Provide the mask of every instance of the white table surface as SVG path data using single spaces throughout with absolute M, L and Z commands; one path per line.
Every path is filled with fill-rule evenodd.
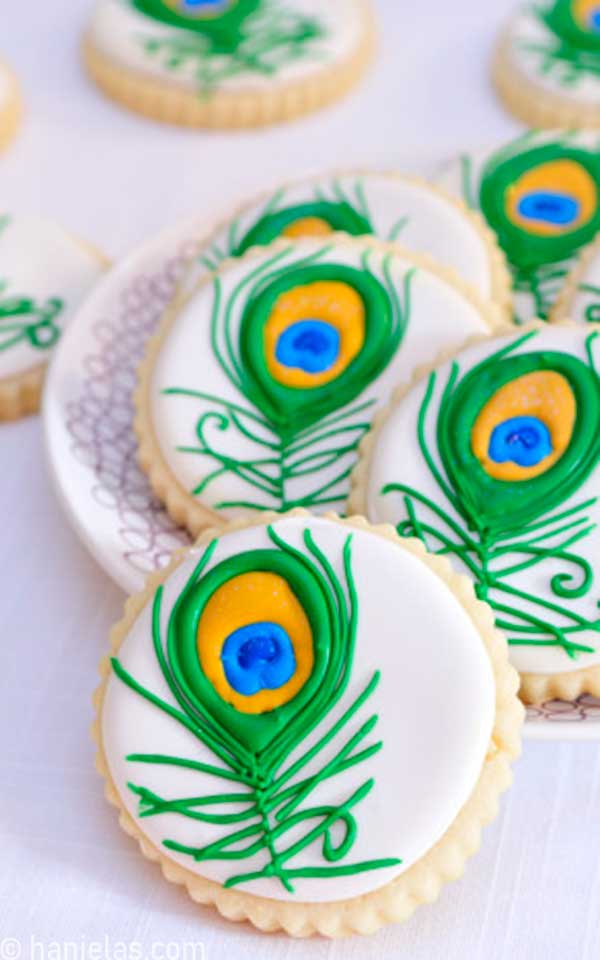
M 39 418 L 0 427 L 0 499 L 5 517 L 0 540 L 2 642 L 0 646 L 0 960 L 31 956 L 39 960 L 202 960 L 187 944 L 204 943 L 206 960 L 260 959 L 269 960 L 355 960 L 375 956 L 416 960 L 555 960 L 596 960 L 600 955 L 600 749 L 595 743 L 528 743 L 498 820 L 486 832 L 482 849 L 461 881 L 446 888 L 435 907 L 423 907 L 405 927 L 389 928 L 370 940 L 296 942 L 228 924 L 210 910 L 195 907 L 182 891 L 166 883 L 119 828 L 93 767 L 90 701 L 110 625 L 120 614 L 124 597 L 91 560 L 65 522 L 49 484 L 42 450 Z M 379 0 L 382 52 L 366 83 L 343 105 L 289 127 L 243 134 L 207 134 L 162 128 L 120 111 L 97 95 L 80 74 L 77 45 L 89 4 L 80 0 L 50 0 L 33 4 L 0 0 L 0 54 L 11 60 L 22 80 L 29 110 L 20 139 L 0 160 L 0 206 L 54 216 L 116 257 L 165 224 L 205 209 L 209 217 L 245 195 L 314 168 L 363 164 L 414 165 L 413 159 L 511 135 L 519 129 L 495 102 L 487 81 L 488 58 L 495 32 L 511 1 Z

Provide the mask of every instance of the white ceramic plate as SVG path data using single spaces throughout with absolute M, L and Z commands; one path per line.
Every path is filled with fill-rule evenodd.
M 155 497 L 137 462 L 137 444 L 133 429 L 134 410 L 132 397 L 138 364 L 194 248 L 194 238 L 200 237 L 204 228 L 198 223 L 188 222 L 153 239 L 114 266 L 96 286 L 63 337 L 49 368 L 43 406 L 45 441 L 51 472 L 62 504 L 77 533 L 106 572 L 129 593 L 140 591 L 149 572 L 166 565 L 173 549 L 190 541 L 186 533 L 175 526 Z
M 43 412 L 47 454 L 56 490 L 73 527 L 101 566 L 128 594 L 140 591 L 148 573 L 166 565 L 173 549 L 190 542 L 186 532 L 176 527 L 155 497 L 137 462 L 137 445 L 132 425 L 134 414 L 132 394 L 136 381 L 136 371 L 147 341 L 157 327 L 165 307 L 194 250 L 194 242 L 206 234 L 205 222 L 189 221 L 149 241 L 110 270 L 93 291 L 65 333 L 51 363 L 46 385 Z M 600 739 L 600 700 L 584 696 L 576 702 L 553 701 L 529 710 L 525 735 L 538 739 Z

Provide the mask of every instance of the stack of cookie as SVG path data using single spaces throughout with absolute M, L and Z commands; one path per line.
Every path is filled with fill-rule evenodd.
M 526 703 L 600 693 L 600 624 L 596 570 L 600 553 L 600 328 L 589 322 L 600 318 L 599 157 L 596 134 L 553 131 L 527 134 L 505 147 L 452 160 L 433 183 L 394 172 L 344 171 L 273 187 L 207 230 L 203 222 L 152 240 L 100 279 L 101 257 L 49 230 L 5 220 L 0 247 L 13 283 L 0 310 L 0 416 L 35 408 L 47 353 L 91 286 L 95 287 L 60 340 L 47 384 L 44 413 L 51 470 L 83 537 L 109 571 L 134 594 L 115 629 L 96 698 L 98 765 L 123 826 L 171 880 L 231 918 L 297 936 L 362 934 L 405 918 L 461 872 L 509 781 Z M 191 125 L 241 126 L 290 118 L 334 99 L 354 82 L 370 55 L 371 20 L 362 0 L 296 1 L 285 9 L 275 0 L 100 0 L 85 41 L 85 61 L 96 82 L 120 103 L 161 120 Z
M 597 600 L 593 587 L 597 541 L 600 382 L 594 326 L 554 321 L 595 258 L 577 256 L 595 234 L 599 177 L 593 136 L 548 133 L 448 164 L 435 187 L 412 177 L 366 171 L 323 176 L 279 188 L 234 213 L 196 244 L 136 368 L 135 419 L 138 461 L 171 521 L 199 539 L 148 581 L 113 634 L 113 659 L 105 663 L 98 704 L 99 765 L 126 828 L 169 877 L 228 916 L 297 935 L 362 933 L 407 916 L 461 869 L 508 778 L 508 765 L 517 749 L 520 714 L 507 655 L 521 674 L 520 697 L 527 702 L 600 693 Z M 419 718 L 420 748 L 414 751 L 409 717 Z M 461 650 L 475 625 L 477 640 L 468 652 Z

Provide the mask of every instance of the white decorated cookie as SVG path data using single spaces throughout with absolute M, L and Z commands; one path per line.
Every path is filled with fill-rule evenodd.
M 98 704 L 99 768 L 108 781 L 108 797 L 120 808 L 122 824 L 150 858 L 159 860 L 168 879 L 185 884 L 195 901 L 214 903 L 230 919 L 248 919 L 266 931 L 282 927 L 294 935 L 366 933 L 409 915 L 420 902 L 434 898 L 443 882 L 458 875 L 477 844 L 481 825 L 495 814 L 498 794 L 509 782 L 509 760 L 517 753 L 522 710 L 516 699 L 517 677 L 508 665 L 505 643 L 493 629 L 489 609 L 476 602 L 468 582 L 450 573 L 450 565 L 364 522 L 318 518 L 301 512 L 227 530 L 218 539 L 208 534 L 135 598 L 112 636 L 113 658 L 106 662 Z
M 383 241 L 400 243 L 405 249 L 430 255 L 439 265 L 452 268 L 483 297 L 492 299 L 510 311 L 510 280 L 504 258 L 491 231 L 487 229 L 482 219 L 453 197 L 419 179 L 390 172 L 326 173 L 299 183 L 285 185 L 243 207 L 237 214 L 223 223 L 201 247 L 197 272 L 190 272 L 189 283 L 196 282 L 205 270 L 213 270 L 226 258 L 240 255 L 255 245 L 265 245 L 282 236 L 293 238 L 312 236 L 324 237 L 337 230 L 353 235 L 373 235 Z
M 538 317 L 547 318 L 566 278 L 584 247 L 594 238 L 600 227 L 600 133 L 551 131 L 542 133 L 529 133 L 499 148 L 459 156 L 447 165 L 438 178 L 440 185 L 462 198 L 469 206 L 480 211 L 496 235 L 512 269 L 515 311 L 520 323 Z
M 521 4 L 511 19 L 499 43 L 494 66 L 494 78 L 500 94 L 513 112 L 532 127 L 579 127 L 600 125 L 600 3 L 596 0 L 542 0 L 538 3 Z
M 33 217 L 6 214 L 0 217 L 0 418 L 11 418 L 37 409 L 44 370 L 53 349 L 59 341 L 62 329 L 69 323 L 85 296 L 103 272 L 104 263 L 98 255 L 54 223 Z
M 372 522 L 391 522 L 403 536 L 419 536 L 428 548 L 450 558 L 458 570 L 472 576 L 478 596 L 492 605 L 498 626 L 507 635 L 513 664 L 523 676 L 523 696 L 535 702 L 555 696 L 573 699 L 583 692 L 600 694 L 600 467 L 600 340 L 598 327 L 568 324 L 537 326 L 469 347 L 401 392 L 364 448 L 364 459 L 357 472 L 351 509 L 363 509 Z
M 358 78 L 371 55 L 373 27 L 366 0 L 330 0 L 325 4 L 316 0 L 98 0 L 87 34 L 85 48 L 87 64 L 95 81 L 110 95 L 131 108 L 159 119 L 187 125 L 243 126 L 288 119 L 311 110 L 343 94 Z
M 17 82 L 11 70 L 0 61 L 0 149 L 6 146 L 12 139 L 17 129 L 21 113 L 21 99 Z
M 498 321 L 498 310 L 478 299 L 452 275 L 440 273 L 409 254 L 369 239 L 353 240 L 336 235 L 331 238 L 281 241 L 226 262 L 214 276 L 203 279 L 171 306 L 142 366 L 137 400 L 140 461 L 174 519 L 196 533 L 204 525 L 256 511 L 302 506 L 319 512 L 344 506 L 358 446 L 379 406 L 386 403 L 395 384 L 443 347 L 460 345 L 470 334 L 489 332 Z

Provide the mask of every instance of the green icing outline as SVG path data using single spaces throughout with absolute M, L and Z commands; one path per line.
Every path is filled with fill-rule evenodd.
M 231 6 L 220 13 L 213 13 L 204 17 L 187 17 L 170 8 L 160 0 L 129 0 L 137 11 L 155 21 L 205 37 L 209 40 L 213 50 L 225 53 L 233 52 L 243 40 L 243 26 L 246 19 L 260 8 L 262 0 L 235 0 Z
M 563 354 L 559 370 L 567 377 L 580 403 L 591 403 L 576 423 L 573 455 L 569 451 L 545 474 L 532 480 L 510 483 L 487 479 L 485 487 L 474 496 L 473 489 L 484 471 L 476 462 L 466 437 L 481 406 L 481 395 L 489 397 L 509 376 L 510 363 L 518 377 L 542 357 L 545 368 L 554 369 L 555 353 L 511 354 L 538 333 L 533 330 L 489 356 L 460 380 L 460 364 L 454 360 L 441 396 L 435 428 L 436 447 L 442 465 L 437 464 L 427 439 L 430 409 L 438 375 L 434 370 L 430 375 L 418 416 L 417 437 L 420 454 L 441 495 L 436 501 L 401 481 L 384 484 L 380 494 L 401 493 L 406 517 L 396 525 L 400 536 L 416 536 L 432 551 L 460 560 L 473 578 L 478 597 L 488 602 L 494 611 L 497 626 L 507 634 L 510 645 L 558 646 L 572 659 L 582 652 L 595 652 L 595 648 L 578 642 L 578 635 L 585 632 L 600 633 L 600 618 L 591 620 L 578 614 L 568 603 L 588 595 L 594 584 L 594 572 L 588 561 L 572 549 L 596 527 L 586 512 L 598 499 L 593 498 L 565 510 L 552 513 L 566 497 L 572 497 L 597 464 L 600 452 L 600 379 L 594 363 L 593 346 L 597 331 L 586 337 L 587 366 L 580 361 L 572 365 Z M 546 600 L 512 585 L 509 579 L 522 570 L 559 560 L 566 568 L 550 577 L 553 600 Z M 505 488 L 500 506 L 492 502 L 501 487 Z M 458 520 L 444 510 L 444 501 L 453 507 Z M 519 562 L 503 565 L 507 555 L 519 557 Z M 475 400 L 468 394 L 468 386 L 475 384 Z M 457 431 L 458 439 L 448 431 Z
M 494 156 L 487 162 L 482 174 L 479 190 L 479 204 L 486 219 L 496 234 L 511 263 L 523 274 L 534 272 L 541 267 L 563 261 L 592 240 L 600 228 L 600 157 L 585 149 L 555 141 L 538 145 L 498 161 Z M 511 222 L 505 210 L 505 196 L 508 189 L 524 174 L 544 164 L 559 160 L 571 160 L 586 171 L 596 185 L 598 196 L 597 210 L 591 220 L 579 228 L 556 236 L 538 236 Z
M 531 314 L 523 318 L 515 316 L 516 323 L 534 316 L 546 320 L 565 280 L 582 250 L 594 237 L 600 228 L 600 203 L 593 219 L 581 228 L 556 238 L 534 237 L 521 228 L 510 223 L 504 212 L 504 192 L 508 186 L 531 166 L 532 155 L 539 164 L 562 158 L 581 161 L 596 183 L 600 198 L 600 152 L 584 146 L 578 140 L 576 131 L 564 133 L 560 139 L 536 143 L 537 131 L 528 131 L 490 155 L 484 164 L 477 180 L 472 157 L 465 153 L 459 157 L 461 193 L 468 206 L 480 209 L 488 224 L 494 232 L 508 259 L 514 292 L 531 298 L 533 305 Z
M 296 221 L 308 217 L 316 217 L 325 221 L 333 231 L 341 231 L 351 235 L 358 236 L 373 234 L 374 230 L 370 222 L 349 204 L 344 202 L 334 202 L 317 199 L 312 202 L 299 203 L 265 215 L 249 229 L 233 253 L 234 256 L 240 256 L 250 248 L 257 245 L 266 245 L 282 235 L 285 229 Z
M 342 551 L 344 584 L 307 527 L 303 532 L 303 550 L 289 545 L 269 525 L 267 533 L 275 549 L 245 552 L 208 569 L 218 542 L 214 539 L 205 549 L 172 608 L 168 621 L 166 645 L 161 630 L 163 585 L 154 594 L 152 617 L 152 649 L 177 707 L 136 681 L 115 656 L 111 661 L 115 676 L 135 693 L 187 729 L 215 755 L 217 764 L 209 764 L 185 757 L 143 753 L 127 754 L 127 762 L 189 769 L 237 785 L 237 791 L 167 799 L 136 783 L 127 784 L 139 801 L 138 817 L 143 818 L 167 813 L 224 827 L 224 836 L 200 848 L 165 838 L 163 847 L 191 857 L 196 861 L 226 860 L 236 864 L 263 851 L 269 859 L 262 869 L 231 874 L 223 886 L 231 887 L 270 877 L 276 879 L 292 894 L 296 878 L 330 879 L 395 866 L 402 861 L 390 857 L 344 864 L 360 829 L 353 810 L 376 786 L 371 776 L 349 795 L 333 804 L 305 805 L 311 793 L 325 781 L 371 758 L 383 748 L 382 740 L 364 745 L 379 720 L 374 712 L 356 728 L 357 715 L 376 689 L 380 679 L 378 670 L 332 725 L 305 752 L 297 754 L 308 736 L 323 725 L 333 708 L 347 695 L 353 669 L 359 608 L 352 570 L 352 533 L 346 537 Z M 244 731 L 247 715 L 239 723 L 215 708 L 215 697 L 207 697 L 206 677 L 189 682 L 189 665 L 184 669 L 179 655 L 195 641 L 195 627 L 209 593 L 230 575 L 256 568 L 278 569 L 292 576 L 292 588 L 300 587 L 310 622 L 316 626 L 315 640 L 318 654 L 305 696 L 301 690 L 288 704 L 260 716 L 261 724 Z M 290 863 L 303 849 L 320 842 L 324 865 L 295 868 Z M 286 833 L 306 824 L 306 831 L 285 848 Z M 309 774 L 306 767 L 320 756 L 321 767 Z M 331 831 L 336 824 L 343 828 L 343 837 L 335 840 Z M 230 804 L 236 805 L 235 813 L 220 812 Z M 321 755 L 328 749 L 329 760 Z

